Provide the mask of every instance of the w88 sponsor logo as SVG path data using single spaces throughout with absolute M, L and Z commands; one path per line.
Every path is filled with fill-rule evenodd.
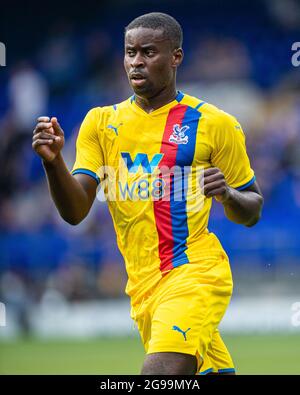
M 119 180 L 119 195 L 122 200 L 128 200 L 126 199 L 135 200 L 151 200 L 162 199 L 165 195 L 165 184 L 164 180 L 160 178 L 156 178 L 151 180 L 143 178 L 130 184 L 127 180 L 123 185 Z

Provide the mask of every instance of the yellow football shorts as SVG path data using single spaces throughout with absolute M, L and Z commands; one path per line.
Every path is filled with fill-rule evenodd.
M 175 352 L 195 355 L 198 362 L 197 373 L 203 374 L 211 372 L 221 373 L 234 371 L 233 363 L 229 353 L 217 329 L 230 301 L 232 293 L 232 279 L 230 267 L 227 256 L 221 253 L 219 258 L 211 258 L 195 264 L 188 263 L 173 269 L 163 277 L 141 306 L 132 306 L 131 315 L 135 319 L 147 354 L 162 352 Z

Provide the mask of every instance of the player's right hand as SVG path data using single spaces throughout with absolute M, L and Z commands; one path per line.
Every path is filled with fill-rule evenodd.
M 32 147 L 37 154 L 46 162 L 52 162 L 57 156 L 63 147 L 64 145 L 64 133 L 59 124 L 56 117 L 48 118 L 50 117 L 38 117 L 38 122 L 33 132 L 33 138 Z

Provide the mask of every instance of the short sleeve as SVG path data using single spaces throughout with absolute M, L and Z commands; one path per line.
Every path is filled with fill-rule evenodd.
M 101 108 L 94 108 L 88 112 L 81 125 L 77 139 L 76 144 L 76 159 L 71 172 L 73 175 L 81 173 L 82 174 L 87 174 L 94 178 L 99 185 L 100 179 L 99 173 L 100 175 L 101 168 L 104 164 L 103 153 L 100 144 L 98 136 L 98 126 L 100 115 Z
M 241 126 L 234 117 L 222 111 L 221 110 L 221 115 L 217 122 L 214 135 L 214 143 L 211 158 L 211 162 L 214 167 L 218 167 L 224 174 L 227 184 L 233 188 L 240 190 L 244 189 L 251 185 L 255 180 L 255 176 L 248 157 L 246 149 L 245 136 Z

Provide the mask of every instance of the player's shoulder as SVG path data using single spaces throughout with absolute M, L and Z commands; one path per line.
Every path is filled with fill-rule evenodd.
M 227 124 L 238 123 L 235 117 L 217 106 L 202 99 L 198 97 L 189 95 L 185 93 L 181 104 L 185 104 L 193 108 L 201 113 L 201 117 L 210 123 L 219 124 Z
M 130 99 L 132 98 L 129 98 L 125 100 L 117 103 L 101 107 L 99 107 L 103 114 L 109 114 L 114 113 L 118 111 L 128 107 L 130 104 Z
M 116 114 L 116 112 L 129 106 L 130 98 L 121 102 L 113 104 L 95 107 L 91 108 L 87 113 L 87 117 L 97 119 L 95 120 L 102 121 L 106 119 L 106 118 L 111 116 L 112 115 Z

